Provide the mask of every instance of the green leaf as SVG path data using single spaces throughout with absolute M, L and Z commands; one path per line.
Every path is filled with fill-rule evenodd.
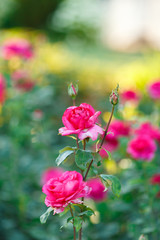
M 87 165 L 87 163 L 89 163 L 93 158 L 92 153 L 91 155 L 91 151 L 83 150 L 79 150 L 81 149 L 77 150 L 75 157 L 75 160 L 76 164 L 81 170 L 85 170 Z
M 76 229 L 76 232 L 80 232 L 78 231 L 80 230 L 82 226 L 82 221 L 84 221 L 80 218 L 82 217 L 75 217 L 74 219 L 74 223 L 73 224 Z
M 87 210 L 78 214 L 80 216 L 86 215 L 87 216 L 91 216 L 95 213 L 94 212 L 92 209 L 88 209 L 90 210 Z
M 70 155 L 74 153 L 74 151 L 71 147 L 72 150 L 64 150 L 64 152 L 62 148 L 61 152 L 62 150 L 62 153 L 60 153 L 56 160 L 57 167 L 58 166 Z
M 59 151 L 60 154 L 68 150 L 74 151 L 72 150 L 77 149 L 69 146 L 67 146 L 65 147 Z
M 102 181 L 106 188 L 107 190 L 109 186 L 110 187 L 111 187 L 112 192 L 113 192 L 118 198 L 121 190 L 121 186 L 120 182 L 117 177 L 113 176 L 114 175 L 109 175 L 101 174 L 100 177 Z
M 67 223 L 71 222 L 74 218 L 75 217 L 70 217 L 67 219 Z
M 53 210 L 52 206 L 51 208 L 50 206 L 45 213 L 40 216 L 40 220 L 41 224 L 47 223 L 46 222 L 50 214 Z

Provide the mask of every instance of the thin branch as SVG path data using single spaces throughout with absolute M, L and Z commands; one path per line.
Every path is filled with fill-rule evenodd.
M 71 215 L 73 218 L 73 226 L 74 236 L 74 240 L 76 240 L 76 230 L 74 226 L 74 217 L 72 209 L 70 204 L 69 203 L 69 207 L 70 209 Z
M 105 130 L 103 138 L 99 147 L 97 151 L 97 153 L 99 153 L 101 149 L 104 142 L 106 136 L 111 122 L 113 115 L 115 106 L 113 104 L 111 114 L 108 122 Z

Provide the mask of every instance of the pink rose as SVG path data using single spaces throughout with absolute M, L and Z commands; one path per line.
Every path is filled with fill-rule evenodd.
M 63 136 L 74 134 L 78 134 L 78 138 L 82 140 L 86 138 L 91 138 L 92 140 L 96 140 L 98 136 L 98 134 L 103 134 L 103 131 L 101 127 L 97 125 L 96 126 L 97 117 L 102 113 L 99 111 L 95 112 L 95 111 L 91 105 L 84 103 L 82 103 L 79 107 L 75 106 L 70 106 L 72 107 L 67 108 L 63 115 L 62 120 L 63 123 L 65 127 L 63 127 L 59 129 L 59 133 Z
M 150 180 L 151 184 L 155 185 L 156 184 L 160 185 L 160 173 L 153 175 L 151 179 Z
M 145 135 L 140 135 L 138 136 L 137 136 L 129 142 L 127 149 L 127 151 L 134 159 L 147 161 L 151 161 L 153 159 L 155 151 L 156 151 L 156 145 L 155 143 L 149 136 Z
M 41 184 L 43 185 L 48 182 L 51 178 L 56 178 L 61 176 L 64 171 L 62 168 L 54 167 L 50 168 L 49 168 L 45 170 L 42 174 L 41 179 Z
M 2 54 L 5 59 L 8 60 L 13 57 L 17 56 L 25 59 L 29 59 L 33 56 L 33 52 L 32 48 L 30 44 L 27 40 L 23 39 L 9 39 L 4 45 L 2 49 Z
M 60 177 L 52 178 L 43 186 L 42 191 L 44 193 L 47 195 L 45 199 L 45 205 L 46 203 L 47 207 L 51 207 L 54 208 L 54 214 L 62 212 L 66 206 L 70 203 L 82 203 L 82 201 L 78 198 L 85 197 L 89 194 L 91 190 L 87 185 L 87 183 L 83 181 L 83 178 L 81 174 L 75 171 L 65 171 Z
M 17 70 L 19 71 L 14 72 L 11 77 L 12 77 L 12 78 L 14 82 L 15 87 L 20 90 L 27 91 L 33 90 L 32 89 L 35 85 L 35 84 L 31 79 L 26 71 L 21 70 Z
M 5 100 L 6 96 L 6 86 L 4 77 L 0 74 L 0 104 L 3 104 Z
M 89 195 L 87 196 L 97 202 L 103 201 L 107 196 L 107 191 L 104 192 L 105 188 L 101 181 L 99 179 L 95 178 L 91 179 L 90 178 L 87 182 L 87 185 L 92 189 Z
M 138 102 L 140 98 L 138 94 L 136 94 L 138 93 L 132 90 L 126 90 L 128 91 L 123 91 L 125 92 L 121 93 L 121 99 L 123 103 L 128 102 L 126 101 Z
M 127 122 L 125 122 L 121 120 L 115 120 L 110 124 L 109 131 L 110 131 L 114 133 L 114 135 L 118 137 L 119 136 L 127 136 L 125 137 L 129 136 L 131 128 L 130 130 L 130 124 Z
M 105 138 L 104 145 L 103 143 L 103 147 L 100 151 L 99 154 L 100 154 L 102 158 L 104 158 L 108 157 L 108 155 L 106 151 L 104 150 L 110 151 L 108 152 L 112 152 L 114 151 L 118 148 L 119 144 L 119 142 L 117 138 L 113 133 L 109 133 Z
M 135 131 L 136 134 L 140 135 L 144 134 L 143 135 L 145 134 L 149 136 L 153 139 L 158 140 L 156 141 L 160 142 L 160 129 L 159 129 L 156 127 L 150 124 L 152 123 L 148 122 L 144 122 L 146 123 L 142 123 L 139 128 L 138 127 Z
M 156 99 L 160 99 L 160 80 L 157 81 L 153 83 L 148 87 L 148 91 L 151 98 Z

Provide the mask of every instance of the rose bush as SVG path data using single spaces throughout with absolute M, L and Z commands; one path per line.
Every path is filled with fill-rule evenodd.
M 79 107 L 73 106 L 67 108 L 63 115 L 62 120 L 63 123 L 65 127 L 63 127 L 59 129 L 59 133 L 63 136 L 74 134 L 77 134 L 79 139 L 82 140 L 86 138 L 91 138 L 92 140 L 96 140 L 98 136 L 98 134 L 103 134 L 103 129 L 99 126 L 96 123 L 98 116 L 102 113 L 99 111 L 95 112 L 95 111 L 91 105 L 85 103 L 81 103 Z

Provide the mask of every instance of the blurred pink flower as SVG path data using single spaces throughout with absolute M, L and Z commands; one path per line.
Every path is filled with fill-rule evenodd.
M 62 121 L 65 127 L 63 127 L 59 129 L 59 133 L 63 136 L 74 134 L 78 134 L 78 138 L 82 140 L 86 138 L 91 138 L 92 140 L 96 140 L 98 136 L 98 134 L 103 134 L 103 131 L 101 127 L 97 125 L 96 124 L 98 116 L 102 113 L 99 111 L 95 112 L 95 111 L 91 105 L 84 103 L 82 103 L 79 107 L 75 106 L 70 106 L 72 107 L 67 108 L 62 117 Z
M 140 99 L 140 97 L 138 93 L 132 90 L 127 90 L 123 92 L 122 92 L 120 96 L 120 98 L 123 104 L 124 103 L 128 101 L 136 102 L 137 103 Z
M 142 123 L 139 128 L 135 129 L 135 134 L 142 135 L 143 133 L 143 135 L 145 134 L 149 136 L 153 139 L 158 140 L 156 141 L 160 142 L 160 129 L 159 129 L 151 124 L 150 122 L 144 122 L 146 123 Z
M 146 135 L 138 135 L 128 143 L 127 151 L 133 158 L 137 160 L 150 161 L 154 158 L 154 155 L 156 150 L 156 146 L 155 142 L 148 136 Z
M 131 128 L 130 129 L 130 124 L 127 122 L 120 120 L 112 120 L 114 121 L 110 124 L 109 131 L 109 132 L 113 132 L 116 137 L 123 136 L 127 137 L 128 136 L 129 136 Z
M 150 180 L 151 184 L 155 185 L 156 184 L 160 185 L 160 173 L 156 174 L 154 174 L 151 178 Z
M 149 86 L 148 89 L 149 94 L 151 98 L 156 99 L 160 99 L 160 80 L 158 80 L 156 81 Z
M 3 104 L 6 98 L 6 86 L 4 77 L 0 74 L 0 104 Z
M 31 79 L 26 71 L 22 70 L 17 70 L 19 71 L 14 72 L 11 77 L 12 78 L 14 82 L 13 83 L 16 88 L 20 90 L 27 91 L 28 91 L 32 90 L 35 85 L 35 84 Z
M 59 213 L 64 211 L 65 207 L 67 207 L 69 203 L 82 203 L 82 201 L 78 198 L 85 197 L 90 193 L 91 189 L 91 188 L 87 186 L 87 183 L 83 181 L 83 177 L 82 176 L 79 172 L 73 171 L 65 171 L 60 177 L 52 178 L 43 186 L 42 191 L 44 193 L 47 195 L 45 199 L 45 203 L 47 207 L 51 207 L 54 208 L 54 214 Z
M 118 148 L 119 144 L 119 142 L 117 138 L 114 134 L 115 133 L 109 133 L 105 138 L 105 139 L 104 143 L 102 147 L 104 147 L 100 150 L 99 154 L 100 154 L 102 158 L 104 158 L 108 157 L 108 155 L 106 151 L 104 150 L 110 151 L 108 152 L 112 152 L 114 151 Z
M 41 184 L 43 185 L 48 182 L 51 178 L 56 178 L 61 176 L 64 171 L 62 168 L 54 167 L 52 167 L 47 169 L 42 173 L 41 180 Z
M 107 191 L 104 192 L 105 188 L 101 181 L 99 180 L 101 179 L 94 178 L 93 179 L 89 179 L 87 182 L 87 185 L 92 189 L 89 195 L 88 194 L 88 198 L 90 198 L 97 202 L 99 202 L 105 200 L 105 199 L 107 196 Z
M 4 59 L 8 60 L 13 57 L 16 56 L 20 57 L 24 59 L 29 59 L 33 56 L 33 52 L 31 44 L 25 39 L 11 39 L 7 41 L 6 42 L 2 49 L 2 54 L 4 58 Z

